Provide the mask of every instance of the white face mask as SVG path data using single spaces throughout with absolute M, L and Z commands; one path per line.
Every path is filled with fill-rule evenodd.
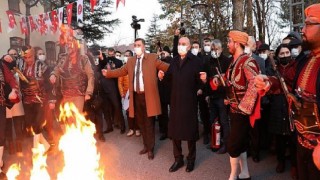
M 187 46 L 180 46 L 182 45 L 178 46 L 178 51 L 179 55 L 183 55 L 187 54 Z
M 99 65 L 99 58 L 95 58 L 95 65 Z
M 291 56 L 294 58 L 296 58 L 300 53 L 298 48 L 292 48 L 291 51 Z
M 211 47 L 209 46 L 204 46 L 204 50 L 207 54 L 208 53 L 211 51 Z
M 244 50 L 244 53 L 249 54 L 251 54 L 251 50 L 250 47 L 246 46 Z
M 218 55 L 216 51 L 211 51 L 211 56 L 216 59 L 217 57 L 218 59 Z
M 268 56 L 267 54 L 259 54 L 259 55 L 262 59 L 266 60 Z
M 123 59 L 124 63 L 127 63 L 128 59 L 128 57 L 124 57 Z
M 196 56 L 197 56 L 197 55 L 199 51 L 199 49 L 193 48 L 192 47 L 191 53 Z
M 39 55 L 38 58 L 41 62 L 44 62 L 46 60 L 46 56 L 44 55 Z
M 143 52 L 142 51 L 141 47 L 136 47 L 138 48 L 134 48 L 134 50 L 135 54 L 139 56 L 142 55 Z

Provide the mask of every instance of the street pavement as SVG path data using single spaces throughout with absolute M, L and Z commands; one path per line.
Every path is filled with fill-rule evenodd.
M 139 155 L 139 151 L 143 148 L 141 137 L 127 137 L 126 134 L 120 134 L 120 130 L 116 129 L 112 133 L 105 134 L 106 142 L 97 142 L 98 151 L 101 153 L 100 164 L 104 171 L 104 179 L 109 180 L 223 180 L 228 179 L 230 170 L 229 161 L 229 157 L 227 154 L 219 155 L 206 148 L 202 143 L 202 137 L 197 143 L 197 154 L 194 171 L 187 173 L 185 170 L 186 165 L 172 174 L 168 170 L 174 161 L 172 150 L 172 145 L 170 140 L 159 141 L 159 135 L 158 128 L 156 128 L 156 137 L 155 156 L 154 160 L 148 160 L 147 155 Z M 276 162 L 276 156 L 264 151 L 261 156 L 261 161 L 255 164 L 249 156 L 248 161 L 249 169 L 252 179 L 260 180 L 265 179 L 277 180 L 290 179 L 290 166 L 288 161 L 285 173 L 278 174 L 275 172 Z M 8 167 L 13 163 L 21 163 L 21 171 L 18 179 L 25 180 L 30 179 L 30 172 L 32 163 L 31 156 L 32 138 L 26 138 L 24 142 L 23 153 L 23 157 L 18 157 L 15 155 L 10 155 L 6 151 L 4 155 L 5 166 L 4 170 L 7 171 Z M 47 161 L 47 168 L 52 179 L 57 179 L 57 173 L 61 171 L 63 167 L 62 154 L 57 152 L 48 156 Z M 187 151 L 187 143 L 183 141 L 183 152 L 186 157 Z M 90 177 L 83 177 L 83 180 L 90 180 Z

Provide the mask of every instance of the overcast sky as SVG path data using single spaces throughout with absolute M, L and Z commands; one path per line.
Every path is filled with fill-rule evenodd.
M 141 28 L 138 32 L 138 37 L 144 38 L 149 26 L 154 13 L 158 15 L 162 13 L 160 5 L 157 0 L 126 0 L 125 7 L 121 2 L 118 7 L 117 11 L 114 3 L 112 8 L 113 12 L 113 17 L 118 18 L 121 22 L 118 27 L 114 29 L 113 33 L 105 37 L 105 40 L 101 42 L 101 45 L 112 46 L 119 41 L 119 45 L 132 43 L 134 39 L 134 31 L 130 25 L 132 21 L 132 15 L 136 15 L 138 19 L 145 18 L 145 22 L 141 22 Z

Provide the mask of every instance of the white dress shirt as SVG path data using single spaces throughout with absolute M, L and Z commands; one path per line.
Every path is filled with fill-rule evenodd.
M 144 84 L 143 79 L 142 64 L 144 55 L 143 53 L 140 57 L 140 68 L 139 79 L 139 83 L 140 91 L 143 92 L 144 92 Z M 135 93 L 137 88 L 136 87 L 137 84 L 136 81 L 136 77 L 134 77 L 134 89 Z M 136 75 L 137 68 L 138 58 L 137 56 L 137 58 L 135 68 L 134 75 Z

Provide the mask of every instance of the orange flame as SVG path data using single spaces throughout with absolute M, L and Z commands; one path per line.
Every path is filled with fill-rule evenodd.
M 47 156 L 45 154 L 45 147 L 41 144 L 40 143 L 37 147 L 32 149 L 33 155 L 33 161 L 32 159 L 33 164 L 33 168 L 31 171 L 31 173 L 30 180 L 50 180 L 50 177 L 47 171 L 46 166 L 47 168 L 46 160 Z
M 20 169 L 21 171 L 20 164 L 15 164 L 17 163 L 13 164 L 9 167 L 7 174 L 6 172 L 7 178 L 9 180 L 16 180 L 18 175 L 20 174 Z
M 103 170 L 99 167 L 99 163 L 100 155 L 97 151 L 96 145 L 96 141 L 94 137 L 95 130 L 95 125 L 90 121 L 85 119 L 85 117 L 81 114 L 73 103 L 67 103 L 63 106 L 64 107 L 60 106 L 61 113 L 59 119 L 66 124 L 66 129 L 65 133 L 61 138 L 59 142 L 59 148 L 64 154 L 65 166 L 62 171 L 58 175 L 58 180 L 80 179 L 101 180 L 103 179 Z

